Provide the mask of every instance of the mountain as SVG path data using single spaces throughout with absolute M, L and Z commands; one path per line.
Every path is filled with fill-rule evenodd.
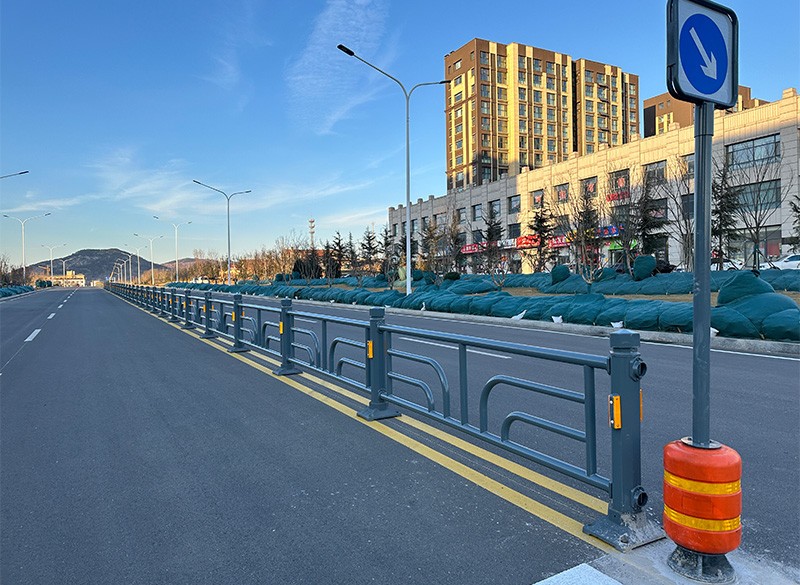
M 53 270 L 56 276 L 62 274 L 64 267 L 62 260 L 66 262 L 66 271 L 72 270 L 77 274 L 84 274 L 88 285 L 94 280 L 105 281 L 110 275 L 117 260 L 122 259 L 126 260 L 130 253 L 116 248 L 109 249 L 87 249 L 78 251 L 68 256 L 53 259 Z M 29 275 L 34 274 L 45 276 L 49 273 L 50 261 L 46 259 L 26 268 Z M 138 258 L 142 275 L 150 270 L 150 260 L 145 258 Z M 156 271 L 174 271 L 174 262 L 164 265 L 155 263 L 154 267 Z M 137 274 L 137 257 L 135 253 L 131 258 L 132 264 L 132 273 L 135 281 Z M 180 260 L 179 266 L 183 267 L 183 263 L 192 259 Z

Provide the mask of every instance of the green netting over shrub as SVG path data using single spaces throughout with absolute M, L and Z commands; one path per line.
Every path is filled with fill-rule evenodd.
M 760 329 L 764 320 L 769 316 L 785 310 L 797 308 L 797 304 L 787 296 L 777 293 L 765 293 L 763 294 L 746 296 L 730 302 L 725 306 L 737 311 L 747 317 L 753 324 L 756 328 Z
M 521 313 L 522 310 L 527 301 L 527 297 L 510 297 L 503 298 L 497 301 L 491 306 L 490 315 L 498 317 L 511 317 Z
M 719 290 L 717 301 L 718 305 L 723 305 L 746 296 L 755 295 L 765 293 L 773 293 L 774 289 L 769 283 L 758 277 L 752 271 L 738 271 L 735 275 L 724 283 Z
M 711 326 L 719 331 L 719 334 L 728 337 L 748 338 L 755 339 L 760 338 L 760 333 L 753 323 L 744 315 L 738 311 L 727 306 L 711 308 Z
M 594 294 L 578 295 L 572 298 L 569 308 L 563 316 L 565 322 L 587 325 L 594 325 L 597 317 L 603 309 L 605 302 L 605 297 L 600 294 L 592 293 Z
M 771 315 L 762 320 L 762 332 L 765 338 L 773 340 L 794 341 L 800 341 L 800 309 L 794 308 L 790 308 Z
M 676 303 L 671 302 L 666 303 L 659 317 L 659 329 L 663 331 L 670 332 L 687 333 L 693 331 L 693 306 L 689 303 Z
M 564 265 L 556 265 L 552 270 L 550 274 L 551 278 L 551 284 L 555 285 L 567 279 L 570 275 L 570 271 L 568 267 Z
M 656 261 L 655 257 L 648 255 L 641 255 L 634 258 L 633 271 L 633 279 L 636 281 L 641 281 L 651 276 L 656 268 Z
M 596 318 L 595 325 L 609 327 L 614 322 L 624 322 L 627 309 L 627 301 L 623 299 L 607 299 L 602 309 Z M 614 303 L 610 302 L 612 301 L 617 301 Z
M 632 300 L 628 302 L 623 325 L 627 328 L 637 330 L 659 330 L 659 314 L 664 310 L 665 301 L 637 300 Z
M 448 287 L 449 291 L 455 294 L 478 294 L 495 291 L 497 287 L 487 280 L 460 279 Z

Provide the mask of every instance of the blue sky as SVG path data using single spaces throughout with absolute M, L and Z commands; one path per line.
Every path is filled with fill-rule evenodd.
M 132 233 L 166 236 L 155 247 L 156 262 L 173 258 L 173 226 L 151 218 L 155 214 L 171 222 L 194 222 L 180 229 L 181 257 L 198 248 L 226 253 L 225 198 L 192 183 L 193 178 L 229 192 L 252 189 L 231 201 L 233 255 L 272 245 L 279 236 L 307 232 L 307 219 L 315 217 L 319 242 L 338 230 L 360 236 L 374 222 L 377 231 L 385 223 L 387 207 L 404 201 L 404 100 L 397 85 L 335 49 L 340 42 L 410 85 L 443 79 L 444 55 L 476 37 L 507 43 L 520 42 L 619 66 L 640 76 L 642 99 L 665 91 L 665 1 L 641 0 L 607 2 L 516 0 L 502 2 L 391 0 L 212 0 L 64 1 L 48 0 L 3 0 L 0 10 L 0 175 L 28 169 L 30 174 L 0 181 L 0 210 L 21 218 L 48 212 L 53 215 L 26 223 L 26 254 L 28 263 L 50 257 L 43 245 L 68 244 L 54 253 L 59 257 L 83 248 L 142 246 Z M 797 0 L 730 0 L 740 20 L 740 83 L 751 86 L 754 96 L 773 101 L 800 80 L 800 11 Z M 445 193 L 444 88 L 427 86 L 414 92 L 411 115 L 412 199 Z M 15 265 L 21 261 L 19 222 L 0 220 L 0 243 Z

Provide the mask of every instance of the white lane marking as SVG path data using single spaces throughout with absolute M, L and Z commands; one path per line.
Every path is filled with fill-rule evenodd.
M 59 309 L 63 307 L 63 302 L 62 304 L 58 306 L 58 310 Z
M 417 343 L 429 345 L 454 350 L 458 349 L 455 346 L 444 344 L 408 337 L 400 337 L 400 339 Z M 473 349 L 467 349 L 467 352 L 470 353 L 503 359 L 511 359 L 511 357 Z
M 713 353 L 723 353 L 741 356 L 747 356 L 760 358 L 764 358 L 793 361 L 800 361 L 800 358 L 791 357 L 789 356 L 780 356 L 765 354 L 750 353 L 731 350 L 716 349 L 712 348 L 710 351 Z M 672 347 L 682 349 L 693 350 L 692 346 L 656 342 L 644 341 L 643 340 L 642 345 L 649 345 L 663 347 Z
M 48 320 L 52 319 L 55 315 L 55 313 L 51 313 L 47 318 Z
M 33 340 L 39 333 L 42 330 L 40 329 L 35 329 L 25 340 L 25 342 L 29 342 Z

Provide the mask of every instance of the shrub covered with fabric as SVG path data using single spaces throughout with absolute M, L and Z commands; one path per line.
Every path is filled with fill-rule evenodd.
M 766 293 L 774 293 L 774 289 L 769 283 L 755 275 L 752 271 L 739 271 L 723 284 L 719 291 L 717 301 L 719 305 L 723 305 L 746 296 L 755 295 Z
M 775 340 L 800 341 L 800 309 L 794 308 L 789 308 L 768 316 L 763 320 L 761 329 L 765 338 Z
M 659 317 L 659 329 L 667 332 L 688 333 L 693 330 L 693 308 L 691 303 L 684 303 L 670 302 L 665 304 L 663 309 Z
M 487 280 L 464 279 L 460 279 L 448 287 L 448 291 L 454 294 L 478 294 L 496 291 L 497 287 Z
M 633 271 L 633 280 L 637 281 L 641 281 L 651 276 L 655 271 L 657 262 L 654 256 L 646 255 L 641 255 L 634 258 Z
M 550 274 L 551 278 L 551 284 L 554 285 L 564 281 L 571 275 L 570 271 L 568 267 L 564 265 L 556 265 L 552 270 Z

